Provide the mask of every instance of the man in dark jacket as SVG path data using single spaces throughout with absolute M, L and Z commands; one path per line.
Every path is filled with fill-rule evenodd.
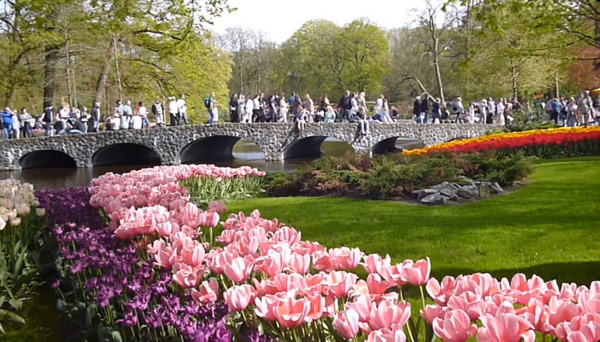
M 342 119 L 345 120 L 349 121 L 349 115 L 352 108 L 352 98 L 349 91 L 347 89 L 344 95 L 340 100 L 339 105 L 341 109 L 342 115 Z
M 53 134 L 53 128 L 54 114 L 55 116 L 54 110 L 52 104 L 44 109 L 44 113 L 42 119 L 46 133 L 47 136 L 52 136 Z
M 418 95 L 415 99 L 413 106 L 413 109 L 414 119 L 416 123 L 420 123 L 421 121 L 420 117 L 421 111 L 421 101 L 419 96 Z
M 429 105 L 428 101 L 428 97 L 425 95 L 423 95 L 423 97 L 420 108 L 421 110 L 421 123 L 426 124 L 428 123 Z

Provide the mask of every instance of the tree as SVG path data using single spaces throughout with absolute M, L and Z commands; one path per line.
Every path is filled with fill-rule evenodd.
M 350 89 L 359 91 L 364 90 L 374 93 L 382 90 L 382 81 L 388 63 L 389 53 L 389 45 L 383 30 L 365 20 L 356 20 L 342 28 L 329 21 L 322 20 L 308 21 L 286 41 L 282 44 L 274 71 L 274 78 L 281 88 L 289 92 L 295 91 L 301 93 L 305 92 L 318 94 L 327 93 L 334 97 L 340 96 L 346 89 Z

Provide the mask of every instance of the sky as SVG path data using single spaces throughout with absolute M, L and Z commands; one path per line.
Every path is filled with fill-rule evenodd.
M 212 30 L 220 34 L 224 33 L 226 28 L 238 26 L 264 32 L 270 40 L 281 43 L 287 39 L 307 21 L 314 19 L 324 19 L 332 21 L 341 26 L 361 17 L 366 17 L 382 28 L 388 29 L 413 24 L 416 13 L 410 11 L 414 9 L 424 10 L 426 1 L 420 0 L 287 0 L 229 0 L 230 7 L 237 7 L 237 11 L 216 19 Z

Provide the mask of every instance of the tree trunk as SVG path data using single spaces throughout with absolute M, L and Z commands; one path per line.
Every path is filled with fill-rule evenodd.
M 558 73 L 558 72 L 555 72 L 555 88 L 556 98 L 560 98 L 559 78 Z
M 511 78 L 512 84 L 513 100 L 518 101 L 518 96 L 519 92 L 517 79 L 518 77 L 518 73 L 515 65 L 514 60 L 511 59 Z
M 91 108 L 93 108 L 95 103 L 102 103 L 103 96 L 106 92 L 106 84 L 112 58 L 112 53 L 114 41 L 112 38 L 110 41 L 108 50 L 106 54 L 106 58 L 103 65 L 96 85 L 96 89 L 95 94 Z
M 444 108 L 446 103 L 445 101 L 445 97 L 443 87 L 443 85 L 439 63 L 439 38 L 435 37 L 433 37 L 434 41 L 434 62 L 436 78 L 439 93 L 441 102 L 440 105 Z
M 118 54 L 118 49 L 116 41 L 116 36 L 113 35 L 113 45 L 115 61 L 116 73 L 117 78 L 118 92 L 119 100 L 122 101 L 122 91 L 121 76 L 119 67 Z
M 53 104 L 54 102 L 56 86 L 56 71 L 59 58 L 59 46 L 47 46 L 45 49 L 45 57 L 44 76 L 43 99 L 43 109 Z

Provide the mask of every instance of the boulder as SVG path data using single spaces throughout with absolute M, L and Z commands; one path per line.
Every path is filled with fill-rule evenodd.
M 457 191 L 457 195 L 462 198 L 467 199 L 474 199 L 479 197 L 480 196 L 478 187 L 475 185 L 465 185 L 467 186 L 463 186 Z
M 430 195 L 432 195 L 438 193 L 438 191 L 434 189 L 420 189 L 422 190 L 417 190 L 412 192 L 412 196 L 418 200 L 420 200 Z
M 444 204 L 447 202 L 448 198 L 445 196 L 441 195 L 437 193 L 435 193 L 421 199 L 420 202 L 421 204 L 432 205 L 439 205 Z
M 482 198 L 491 196 L 492 195 L 499 193 L 498 188 L 499 186 L 496 182 L 497 187 L 495 187 L 491 182 L 487 182 L 483 181 L 485 182 L 477 182 L 477 186 L 479 190 L 479 194 Z
M 496 194 L 503 193 L 504 191 L 502 187 L 496 182 L 492 182 L 491 185 L 492 189 Z

